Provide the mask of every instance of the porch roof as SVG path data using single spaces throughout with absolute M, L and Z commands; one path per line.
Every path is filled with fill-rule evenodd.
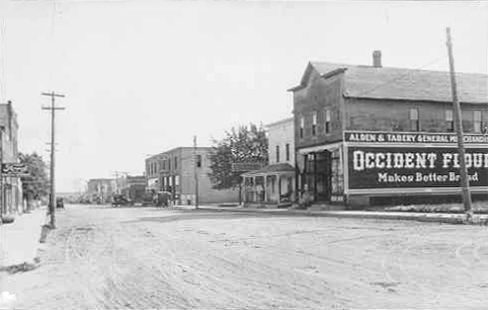
M 264 168 L 257 170 L 250 171 L 242 174 L 243 177 L 247 177 L 259 175 L 273 174 L 290 173 L 295 172 L 295 168 L 291 165 L 287 163 L 281 163 L 277 164 L 274 164 L 266 166 Z

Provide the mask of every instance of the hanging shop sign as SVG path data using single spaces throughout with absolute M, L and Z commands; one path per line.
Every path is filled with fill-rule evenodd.
M 23 164 L 17 163 L 3 163 L 2 166 L 2 176 L 13 177 L 29 176 L 29 170 L 27 166 Z
M 383 189 L 391 192 L 414 189 L 425 190 L 460 187 L 460 160 L 457 148 L 457 137 L 453 134 L 405 133 L 359 132 L 345 132 L 344 137 L 346 147 L 348 190 L 372 190 Z M 487 137 L 480 135 L 465 135 L 464 140 L 466 144 L 465 158 L 470 186 L 475 187 L 488 187 L 488 148 Z

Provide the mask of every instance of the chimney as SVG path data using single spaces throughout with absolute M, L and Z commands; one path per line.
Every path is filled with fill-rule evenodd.
M 381 68 L 382 67 L 381 60 L 381 51 L 377 50 L 376 49 L 373 53 L 373 67 L 377 68 Z

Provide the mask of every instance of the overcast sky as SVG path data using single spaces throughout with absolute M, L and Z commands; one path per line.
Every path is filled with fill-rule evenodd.
M 62 191 L 77 190 L 83 180 L 98 177 L 111 177 L 114 171 L 143 173 L 145 156 L 180 146 L 192 146 L 192 135 L 198 135 L 199 145 L 210 146 L 212 136 L 218 138 L 231 127 L 252 122 L 266 124 L 291 116 L 292 96 L 286 90 L 298 84 L 309 60 L 369 65 L 372 61 L 372 50 L 382 50 L 384 66 L 448 70 L 444 27 L 451 26 L 457 71 L 487 73 L 488 31 L 488 2 L 449 2 L 439 3 L 417 2 L 342 2 L 154 1 L 86 1 L 0 0 L 0 101 L 12 100 L 19 117 L 19 145 L 22 152 L 38 152 L 48 159 L 49 115 L 40 109 L 50 101 L 39 93 L 53 90 L 65 94 L 66 98 L 58 101 L 66 110 L 58 113 L 57 190 Z

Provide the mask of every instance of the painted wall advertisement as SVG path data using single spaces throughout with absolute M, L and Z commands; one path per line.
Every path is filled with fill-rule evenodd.
M 345 132 L 345 139 L 347 146 L 349 189 L 408 188 L 423 188 L 456 187 L 460 186 L 460 175 L 459 170 L 460 164 L 459 155 L 457 151 L 457 136 L 449 134 L 403 133 L 375 133 Z M 482 135 L 465 135 L 466 151 L 465 158 L 468 171 L 470 186 L 488 186 L 488 148 L 487 137 Z

